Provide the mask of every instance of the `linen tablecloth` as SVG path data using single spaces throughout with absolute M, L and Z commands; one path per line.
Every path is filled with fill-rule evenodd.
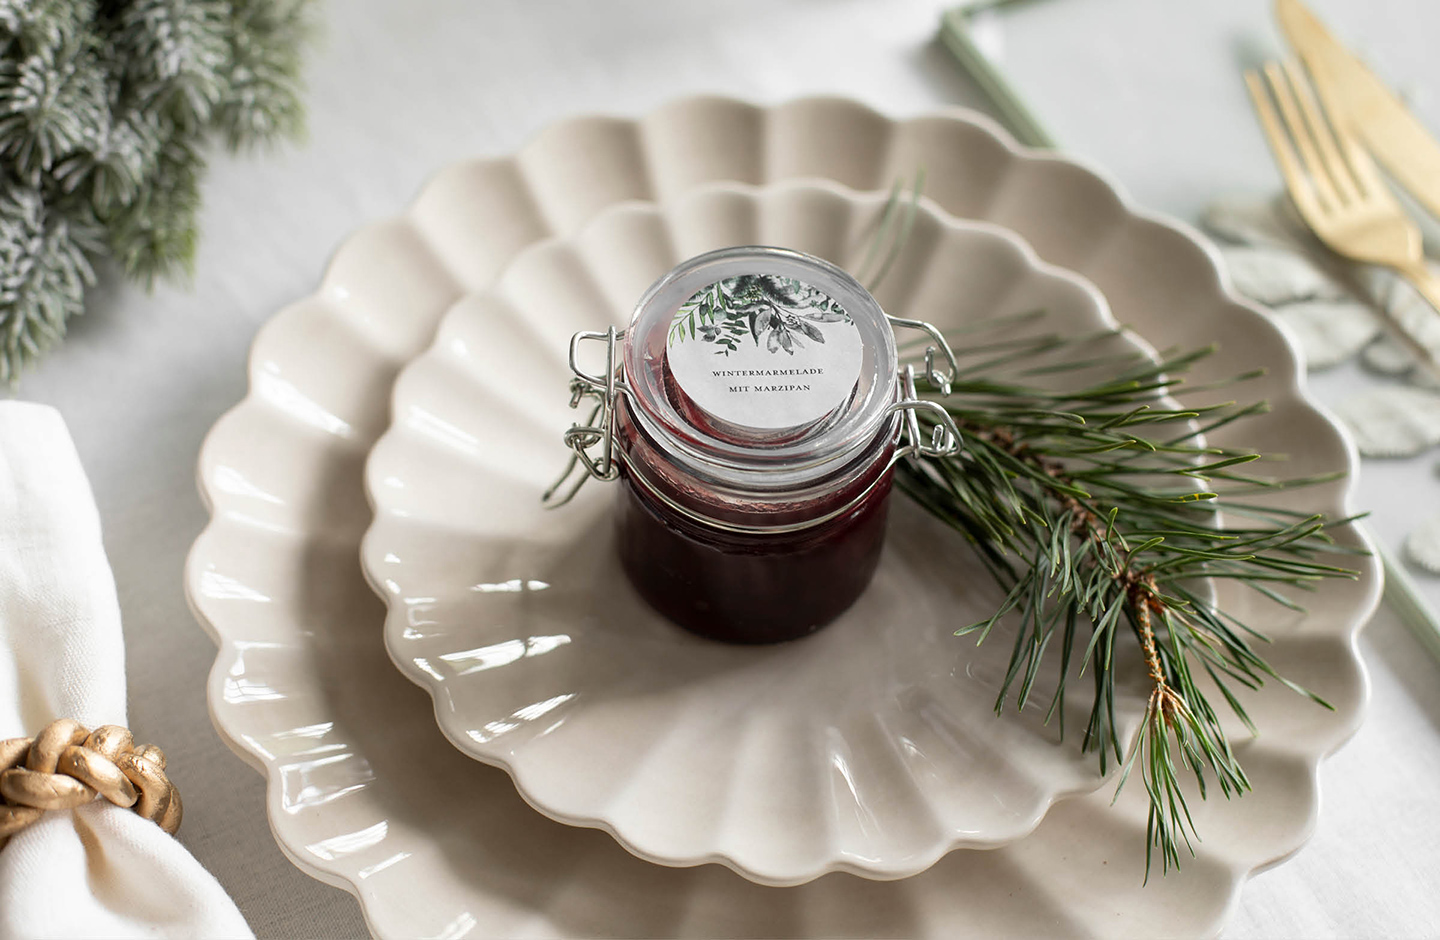
M 357 936 L 365 931 L 356 901 L 299 873 L 273 844 L 265 821 L 262 779 L 227 750 L 209 725 L 203 689 L 215 649 L 186 609 L 181 584 L 184 554 L 206 520 L 192 484 L 196 453 L 206 429 L 244 393 L 246 351 L 256 329 L 278 308 L 311 292 L 333 248 L 359 224 L 400 212 L 433 170 L 467 156 L 512 151 L 537 129 L 567 115 L 596 111 L 637 115 L 677 95 L 712 91 L 769 102 L 809 93 L 848 94 L 901 117 L 944 104 L 984 104 L 933 39 L 946 0 L 738 0 L 729 3 L 556 0 L 428 0 L 415 4 L 349 0 L 324 6 L 325 28 L 309 63 L 310 142 L 238 159 L 216 154 L 205 188 L 204 232 L 193 290 L 142 290 L 106 282 L 62 349 L 24 379 L 24 395 L 59 406 L 69 423 L 96 492 L 127 627 L 131 716 L 168 752 L 187 805 L 182 840 L 221 881 L 260 936 Z M 1248 48 L 1279 49 L 1265 4 L 1249 0 L 1164 5 L 1142 0 L 1035 0 L 1001 12 L 1006 69 L 1060 141 L 1113 173 L 1142 205 L 1191 218 L 1218 193 L 1277 190 L 1278 179 L 1249 111 L 1236 70 Z M 1440 922 L 1440 862 L 1432 848 L 1440 839 L 1440 669 L 1384 610 L 1362 640 L 1375 691 L 1366 726 L 1322 771 L 1323 806 L 1314 839 L 1296 858 L 1247 885 L 1228 932 L 1232 936 L 1426 935 Z M 1440 61 L 1431 52 L 1440 28 L 1440 6 L 1405 0 L 1315 0 L 1316 9 L 1390 75 L 1410 77 L 1421 116 L 1440 128 Z M 1343 372 L 1318 382 L 1322 395 L 1339 395 L 1348 379 Z M 1402 505 L 1396 487 L 1377 486 L 1365 497 Z

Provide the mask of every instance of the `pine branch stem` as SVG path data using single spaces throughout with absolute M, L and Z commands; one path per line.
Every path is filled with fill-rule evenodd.
M 1158 713 L 1167 726 L 1173 721 L 1177 694 L 1167 679 L 1159 653 L 1153 623 L 1153 615 L 1160 613 L 1166 604 L 1158 598 L 1153 572 L 1127 565 L 1112 573 L 1112 580 L 1125 595 L 1127 607 L 1132 616 L 1148 674 L 1153 686 L 1148 710 Z M 962 422 L 960 426 L 976 436 L 1006 450 L 1014 460 L 1026 462 L 1051 477 L 1060 485 L 1072 488 L 1076 485 L 1061 462 L 1040 456 L 1027 446 L 1016 441 L 1014 435 L 1002 427 L 976 427 Z M 1071 531 L 1076 537 L 1099 542 L 1106 536 L 1096 523 L 1097 515 L 1075 496 L 1066 494 L 1056 500 L 1071 519 Z
M 1063 623 L 1062 649 L 1071 650 L 1076 622 L 1089 622 L 1092 632 L 1079 669 L 1094 668 L 1096 691 L 1082 749 L 1098 751 L 1103 773 L 1111 751 L 1122 766 L 1116 796 L 1138 763 L 1149 802 L 1147 878 L 1154 849 L 1167 872 L 1199 838 L 1181 786 L 1181 774 L 1192 775 L 1203 799 L 1210 778 L 1227 798 L 1250 789 L 1248 780 L 1197 677 L 1206 677 L 1247 729 L 1255 729 L 1229 683 L 1255 690 L 1268 676 L 1325 704 L 1281 677 L 1248 646 L 1247 636 L 1264 642 L 1263 636 L 1224 613 L 1184 584 L 1196 578 L 1232 578 L 1289 607 L 1296 606 L 1264 582 L 1303 587 L 1314 579 L 1355 574 L 1317 559 L 1334 548 L 1325 519 L 1242 504 L 1226 511 L 1243 526 L 1218 528 L 1223 497 L 1207 490 L 1228 466 L 1257 459 L 1247 452 L 1147 441 L 1127 428 L 1160 420 L 1193 420 L 1199 412 L 1152 409 L 1154 391 L 1170 391 L 1176 380 L 1154 375 L 1138 374 L 1121 395 L 1114 381 L 1063 396 L 981 380 L 942 401 L 967 443 L 963 455 L 945 460 L 943 470 L 904 470 L 901 482 L 926 508 L 975 540 L 990 571 L 1009 591 L 1006 600 L 991 618 L 956 632 L 986 638 L 1006 613 L 1020 617 L 1010 669 L 996 700 L 1001 711 L 1015 684 L 1017 704 L 1024 705 L 1052 633 Z M 1116 722 L 1115 632 L 1123 615 L 1135 636 L 1149 685 L 1138 735 L 1126 754 Z M 1071 656 L 1067 651 L 1048 715 L 1060 714 Z M 1054 409 L 1068 401 L 1088 402 L 1083 416 Z M 1257 487 L 1305 486 L 1305 479 L 1281 483 L 1256 479 Z M 1245 416 L 1261 412 L 1254 406 L 1228 406 Z M 1012 552 L 1023 561 L 1013 565 L 1003 559 Z

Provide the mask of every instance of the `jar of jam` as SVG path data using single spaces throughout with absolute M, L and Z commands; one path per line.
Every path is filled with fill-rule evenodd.
M 547 497 L 554 505 L 567 501 L 588 476 L 618 481 L 617 542 L 622 567 L 639 594 L 667 619 L 702 636 L 735 643 L 770 643 L 799 638 L 834 620 L 860 596 L 874 573 L 882 550 L 894 462 L 907 455 L 954 453 L 960 438 L 943 406 L 916 396 L 913 367 L 900 368 L 893 326 L 918 327 L 933 339 L 924 364 L 929 383 L 945 392 L 955 361 L 937 331 L 927 324 L 890 318 L 856 279 L 823 259 L 781 248 L 741 247 L 711 252 L 686 261 L 656 282 L 639 300 L 627 329 L 578 333 L 571 344 L 573 402 L 597 400 L 589 422 L 565 433 L 575 455 L 569 470 Z M 604 370 L 589 372 L 578 362 L 586 340 L 605 344 Z M 931 412 L 932 437 L 921 441 L 919 411 Z M 948 359 L 949 375 L 936 371 L 936 348 Z M 585 471 L 561 493 L 576 467 Z

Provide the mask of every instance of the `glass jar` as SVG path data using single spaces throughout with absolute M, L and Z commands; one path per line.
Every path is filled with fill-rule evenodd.
M 570 349 L 575 403 L 588 395 L 599 400 L 590 422 L 567 431 L 566 440 L 590 475 L 618 480 L 617 545 L 623 568 L 639 594 L 666 618 L 700 635 L 736 643 L 770 643 L 805 636 L 835 619 L 860 596 L 876 570 L 882 548 L 894 460 L 908 453 L 953 453 L 959 438 L 944 408 L 915 396 L 913 370 L 899 368 L 893 324 L 922 328 L 949 354 L 933 326 L 888 318 L 873 297 L 844 270 L 813 256 L 781 248 L 743 247 L 716 251 L 688 260 L 660 279 L 640 298 L 627 330 L 577 334 Z M 587 339 L 606 343 L 606 366 L 596 375 L 578 364 L 579 346 Z M 929 444 L 919 444 L 918 409 L 935 412 L 935 435 Z M 935 374 L 933 345 L 925 358 L 931 383 L 946 386 L 948 377 Z

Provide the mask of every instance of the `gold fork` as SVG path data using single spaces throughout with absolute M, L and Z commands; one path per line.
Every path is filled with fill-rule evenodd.
M 1412 284 L 1436 311 L 1440 311 L 1440 281 L 1429 271 L 1423 257 L 1421 233 L 1386 186 L 1370 157 L 1343 126 L 1326 118 L 1296 60 L 1267 63 L 1263 69 L 1269 93 L 1254 70 L 1246 70 L 1245 79 L 1260 122 L 1296 208 L 1315 235 L 1334 252 L 1352 260 L 1391 268 Z M 1416 337 L 1412 329 L 1384 311 L 1401 339 L 1435 375 L 1440 375 L 1436 352 Z M 1278 116 L 1270 96 L 1279 107 Z

